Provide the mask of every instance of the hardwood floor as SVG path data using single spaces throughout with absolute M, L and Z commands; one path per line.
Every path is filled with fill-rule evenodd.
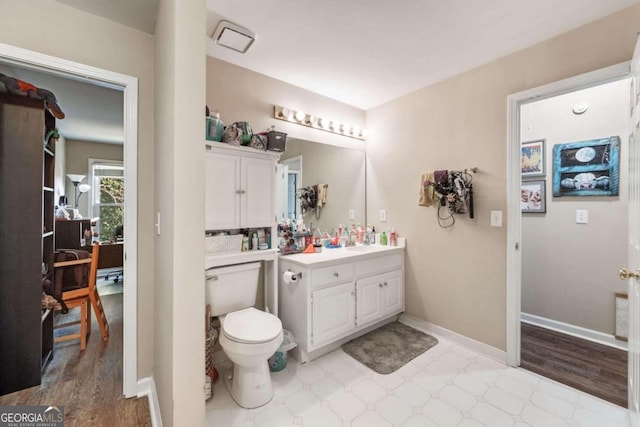
M 122 363 L 123 324 L 122 320 L 123 294 L 114 294 L 101 297 L 110 326 L 110 337 L 108 343 L 103 343 L 98 325 L 93 314 L 92 319 L 92 332 L 88 338 L 86 351 L 80 352 L 78 340 L 55 343 L 54 356 L 46 369 L 41 385 L 0 397 L 0 405 L 64 405 L 65 426 L 151 426 L 150 412 L 147 397 L 127 399 L 123 397 Z M 70 313 L 66 316 L 78 316 L 77 313 Z M 68 318 L 63 321 L 72 320 Z
M 627 352 L 617 349 L 528 324 L 522 322 L 521 361 L 521 367 L 606 400 L 626 408 L 627 404 Z

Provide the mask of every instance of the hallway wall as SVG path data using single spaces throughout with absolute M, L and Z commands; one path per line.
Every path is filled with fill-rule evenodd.
M 522 312 L 532 314 L 609 334 L 615 333 L 615 307 L 614 292 L 626 290 L 626 283 L 618 279 L 616 271 L 627 262 L 628 159 L 629 79 L 615 82 L 524 105 L 521 109 L 521 141 L 545 139 L 545 157 L 546 177 L 536 179 L 546 179 L 546 213 L 523 213 L 522 222 Z M 618 197 L 552 197 L 553 169 L 553 145 L 608 137 L 620 136 L 620 188 Z M 588 210 L 589 224 L 576 224 L 576 209 Z M 572 109 L 577 102 L 587 102 L 590 108 L 581 115 L 573 114 Z

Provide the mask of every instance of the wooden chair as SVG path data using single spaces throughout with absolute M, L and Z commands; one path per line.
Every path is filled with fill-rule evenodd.
M 63 261 L 54 263 L 54 268 L 66 268 L 86 264 L 90 264 L 90 269 L 86 286 L 71 290 L 62 293 L 62 299 L 69 309 L 78 307 L 81 309 L 80 320 L 56 325 L 53 329 L 57 329 L 79 324 L 81 329 L 78 333 L 59 336 L 53 340 L 57 342 L 80 338 L 81 350 L 86 349 L 86 337 L 91 331 L 91 306 L 94 309 L 104 342 L 107 342 L 109 337 L 109 327 L 97 289 L 96 285 L 100 246 L 98 243 L 92 247 L 91 258 L 68 261 Z

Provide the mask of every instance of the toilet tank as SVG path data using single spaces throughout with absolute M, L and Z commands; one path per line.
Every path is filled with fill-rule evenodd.
M 259 276 L 259 272 L 261 265 L 258 261 L 253 263 L 241 264 L 210 269 L 206 270 L 206 303 L 211 305 L 211 316 L 217 316 L 254 306 L 256 301 Z

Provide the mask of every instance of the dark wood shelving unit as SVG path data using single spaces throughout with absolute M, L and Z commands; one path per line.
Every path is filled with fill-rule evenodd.
M 0 204 L 3 208 L 3 213 L 0 217 L 0 331 L 0 395 L 9 393 L 40 384 L 42 371 L 47 362 L 53 356 L 53 311 L 41 309 L 42 282 L 46 279 L 52 280 L 53 274 L 55 226 L 54 213 L 55 140 L 45 145 L 44 138 L 48 130 L 55 128 L 55 119 L 45 108 L 42 100 L 1 93 L 0 98 Z

